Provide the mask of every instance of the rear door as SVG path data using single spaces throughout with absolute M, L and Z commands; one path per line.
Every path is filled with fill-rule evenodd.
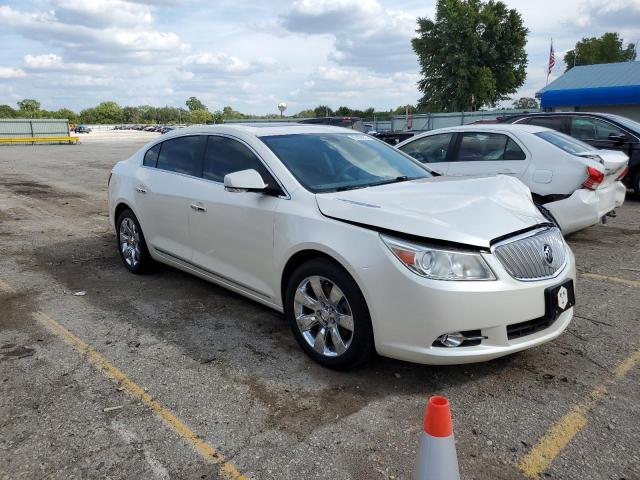
M 202 169 L 202 157 L 206 136 L 192 135 L 170 139 L 155 146 L 146 154 L 135 185 L 136 211 L 148 244 L 154 249 L 163 254 L 173 256 L 183 260 L 191 260 L 192 250 L 189 228 L 190 195 Z
M 273 232 L 276 207 L 281 200 L 277 194 L 268 194 L 257 192 L 230 192 L 225 190 L 223 182 L 226 174 L 248 169 L 257 170 L 267 185 L 277 192 L 280 188 L 272 175 L 258 157 L 245 143 L 230 137 L 211 135 L 208 139 L 203 163 L 202 178 L 189 192 L 190 223 L 193 246 L 193 264 L 219 277 L 224 281 L 251 291 L 266 299 L 272 299 L 275 294 L 273 287 Z
M 452 154 L 452 162 L 448 172 L 449 176 L 481 176 L 503 174 L 521 178 L 530 163 L 530 156 L 518 140 L 505 133 L 487 132 L 474 132 L 462 132 L 458 134 Z
M 450 167 L 450 149 L 452 146 L 455 133 L 442 133 L 421 137 L 399 147 L 400 150 L 415 158 L 440 175 L 447 175 Z

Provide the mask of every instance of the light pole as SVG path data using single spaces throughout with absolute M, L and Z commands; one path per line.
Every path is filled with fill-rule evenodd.
M 286 109 L 287 109 L 287 106 L 285 102 L 282 102 L 278 104 L 277 108 L 279 109 L 281 118 L 283 117 L 283 114 Z

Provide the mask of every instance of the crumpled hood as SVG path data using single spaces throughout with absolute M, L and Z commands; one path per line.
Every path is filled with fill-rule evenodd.
M 426 238 L 466 244 L 486 248 L 493 239 L 543 223 L 548 223 L 532 202 L 529 189 L 517 179 L 503 175 L 485 178 L 463 177 L 437 177 L 345 191 L 317 194 L 316 199 L 320 211 L 328 217 L 381 228 Z

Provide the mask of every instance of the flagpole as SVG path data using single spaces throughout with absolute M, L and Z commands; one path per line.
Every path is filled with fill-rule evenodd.
M 547 70 L 546 85 L 548 85 L 550 73 L 551 73 L 551 55 L 553 51 L 553 40 L 551 37 L 551 44 L 549 57 L 548 62 Z

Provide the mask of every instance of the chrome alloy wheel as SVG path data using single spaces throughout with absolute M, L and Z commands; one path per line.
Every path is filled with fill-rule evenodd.
M 140 236 L 135 223 L 131 218 L 125 217 L 120 225 L 119 234 L 119 238 L 120 250 L 124 260 L 131 268 L 135 268 L 139 264 L 141 257 L 141 245 Z
M 344 353 L 350 347 L 354 333 L 354 324 L 352 311 L 348 301 L 341 289 L 330 280 L 321 276 L 311 276 L 304 279 L 297 287 L 294 299 L 294 314 L 298 328 L 306 342 L 319 354 L 329 357 L 335 357 Z

